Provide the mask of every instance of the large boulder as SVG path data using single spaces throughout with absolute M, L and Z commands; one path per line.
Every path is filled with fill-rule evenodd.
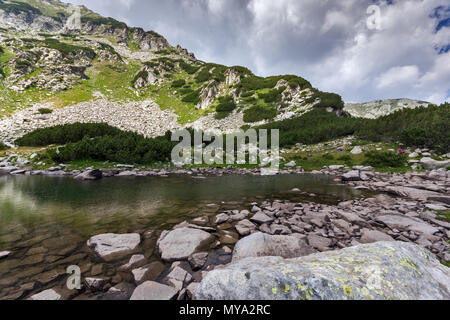
M 249 258 L 237 261 L 224 268 L 209 272 L 197 288 L 195 297 L 199 300 L 297 300 L 301 299 L 322 300 L 385 300 L 389 299 L 434 300 L 443 300 L 450 299 L 450 268 L 443 265 L 428 251 L 415 244 L 400 242 L 379 242 L 372 244 L 360 245 L 337 251 L 331 251 L 293 259 L 284 259 L 280 257 L 269 257 Z
M 350 171 L 344 174 L 343 173 L 342 180 L 345 181 L 361 181 L 361 177 L 360 172 L 359 170 L 352 170 L 354 171 Z
M 103 174 L 101 170 L 97 170 L 89 170 L 85 171 L 78 175 L 73 178 L 77 180 L 87 181 L 94 180 L 98 180 L 102 178 L 103 176 Z
M 311 254 L 315 251 L 305 243 L 307 242 L 293 236 L 271 235 L 259 232 L 253 234 L 238 241 L 234 249 L 232 261 L 235 261 L 250 257 L 273 256 L 280 256 L 284 258 L 290 258 L 299 257 Z
M 204 245 L 213 240 L 213 236 L 209 233 L 202 230 L 190 228 L 179 228 L 168 232 L 163 232 L 160 237 L 157 243 L 162 259 L 165 261 L 171 262 L 179 260 L 185 260 Z
M 132 253 L 136 250 L 139 245 L 141 241 L 139 234 L 103 234 L 91 237 L 87 242 L 87 246 L 95 251 L 95 253 L 106 261 L 111 261 L 122 258 Z
M 450 160 L 440 161 L 438 161 L 428 157 L 427 157 L 420 159 L 420 164 L 425 168 L 423 169 L 432 170 L 433 170 L 450 167 Z

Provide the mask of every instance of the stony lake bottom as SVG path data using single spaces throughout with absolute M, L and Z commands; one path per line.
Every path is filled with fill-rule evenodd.
M 12 251 L 11 257 L 0 262 L 0 297 L 26 298 L 30 294 L 44 289 L 58 287 L 66 293 L 63 298 L 70 299 L 76 295 L 81 298 L 95 298 L 93 293 L 76 294 L 65 288 L 67 279 L 66 268 L 71 265 L 80 266 L 83 277 L 98 276 L 109 278 L 112 284 L 129 280 L 126 275 L 117 273 L 118 267 L 126 263 L 127 259 L 106 263 L 93 254 L 85 242 L 93 235 L 105 233 L 140 233 L 144 239 L 139 250 L 150 261 L 161 261 L 155 245 L 160 233 L 183 221 L 205 216 L 212 217 L 224 210 L 250 209 L 252 201 L 257 203 L 267 200 L 289 200 L 293 202 L 313 202 L 329 204 L 365 196 L 365 192 L 335 183 L 331 176 L 307 174 L 293 175 L 261 176 L 235 175 L 224 176 L 196 177 L 180 175 L 172 175 L 166 178 L 158 177 L 134 177 L 112 178 L 91 182 L 84 182 L 65 177 L 23 176 L 0 176 L 0 250 Z M 211 254 L 206 266 L 227 263 L 231 260 L 231 255 Z M 301 193 L 290 192 L 294 188 L 300 189 Z M 143 236 L 152 230 L 151 236 Z M 220 238 L 220 229 L 216 236 Z

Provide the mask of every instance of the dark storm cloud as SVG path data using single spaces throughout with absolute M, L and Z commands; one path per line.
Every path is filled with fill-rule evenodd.
M 154 30 L 165 36 L 173 45 L 179 44 L 194 52 L 199 59 L 230 65 L 245 65 L 260 75 L 283 74 L 287 73 L 300 75 L 311 81 L 313 85 L 323 90 L 338 92 L 348 101 L 356 101 L 395 97 L 406 97 L 441 102 L 448 98 L 450 78 L 450 60 L 448 50 L 450 30 L 446 21 L 448 14 L 447 0 L 418 0 L 388 1 L 354 0 L 165 0 L 67 0 L 75 4 L 83 4 L 97 12 L 126 22 L 130 25 Z M 370 30 L 367 25 L 367 7 L 374 4 L 379 5 L 381 30 Z

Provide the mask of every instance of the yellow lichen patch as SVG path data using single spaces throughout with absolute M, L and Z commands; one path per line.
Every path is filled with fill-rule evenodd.
M 344 294 L 347 296 L 352 297 L 353 295 L 353 290 L 347 285 L 346 284 L 343 288 Z
M 301 283 L 298 283 L 298 289 L 302 290 L 303 291 L 307 291 L 308 289 L 309 288 Z
M 289 292 L 291 288 L 290 285 L 285 285 L 284 293 L 285 291 L 285 293 Z
M 272 292 L 275 296 L 276 295 L 278 291 L 277 288 L 272 288 Z
M 421 275 L 421 273 L 417 268 L 414 261 L 413 261 L 407 257 L 403 259 L 400 262 L 401 265 L 416 272 L 420 275 Z
M 288 273 L 292 273 L 295 271 L 293 270 L 286 270 L 282 271 L 282 273 L 283 275 L 287 275 Z
M 364 288 L 361 289 L 361 291 L 362 295 L 366 298 L 364 299 L 371 300 L 374 298 L 370 295 L 370 291 L 368 289 L 364 287 Z

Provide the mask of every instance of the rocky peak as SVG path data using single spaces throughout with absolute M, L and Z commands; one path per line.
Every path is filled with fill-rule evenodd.
M 81 17 L 81 30 L 77 30 L 68 27 L 68 22 L 71 21 L 73 13 L 73 5 L 60 2 L 56 0 L 40 0 L 36 1 L 31 4 L 24 0 L 0 0 L 0 27 L 8 30 L 35 33 L 41 32 L 62 33 L 72 33 L 76 34 L 80 32 L 87 34 L 106 37 L 112 37 L 116 39 L 118 43 L 127 43 L 131 42 L 138 45 L 143 50 L 153 50 L 151 51 L 163 50 L 169 47 L 169 44 L 165 38 L 153 31 L 145 31 L 141 28 L 130 28 L 124 23 L 111 18 L 105 18 L 91 11 L 83 6 L 79 6 Z

